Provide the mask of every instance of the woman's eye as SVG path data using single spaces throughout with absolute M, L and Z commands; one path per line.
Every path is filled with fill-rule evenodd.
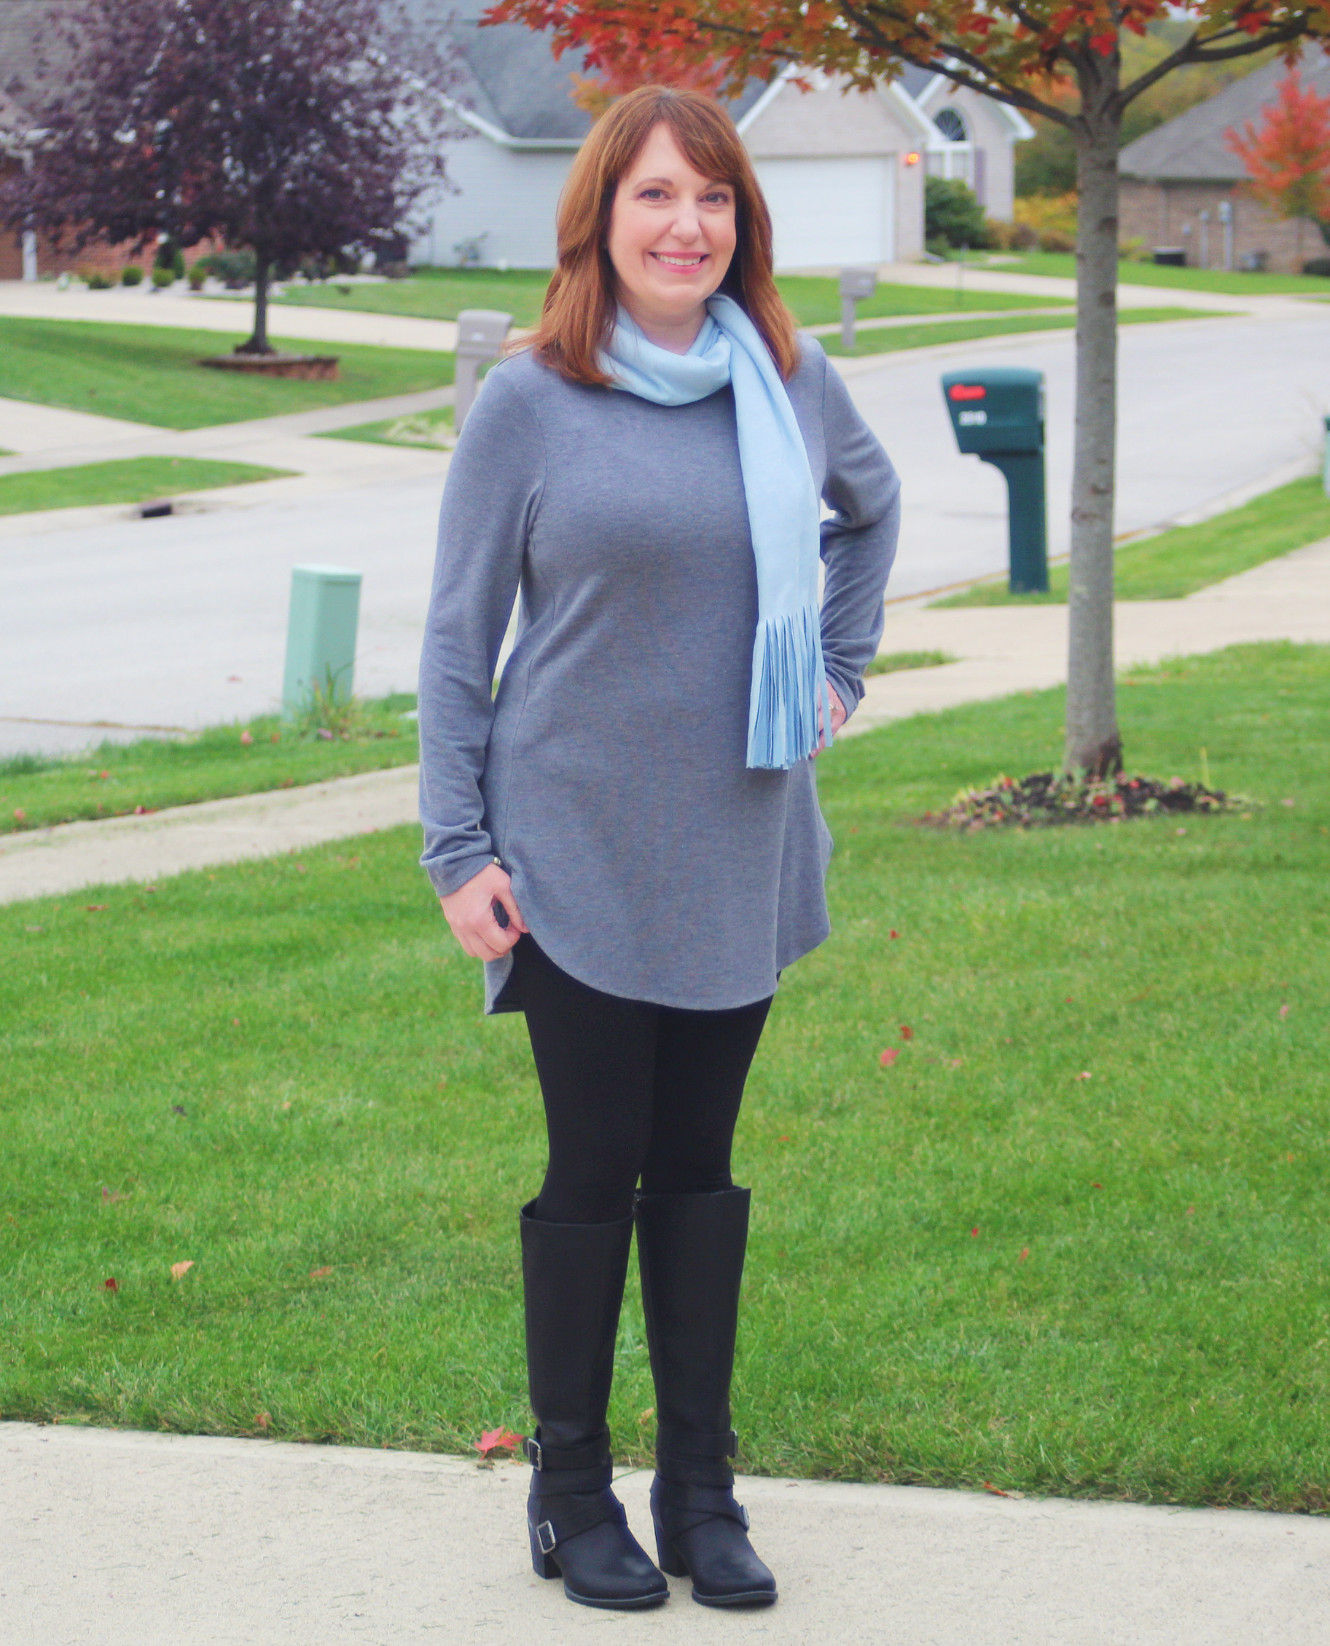
M 639 198 L 652 200 L 665 198 L 665 191 L 657 187 L 650 187 L 641 191 Z

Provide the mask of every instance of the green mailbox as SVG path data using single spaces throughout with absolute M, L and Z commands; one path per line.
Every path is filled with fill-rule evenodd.
M 960 452 L 979 456 L 1002 471 L 1007 479 L 1009 504 L 1009 587 L 1012 593 L 1048 590 L 1044 437 L 1044 380 L 1042 372 L 1020 367 L 989 367 L 942 374 L 942 389 Z

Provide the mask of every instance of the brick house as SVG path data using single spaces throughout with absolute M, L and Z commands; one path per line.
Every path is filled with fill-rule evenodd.
M 1243 166 L 1224 139 L 1226 131 L 1262 122 L 1262 110 L 1276 101 L 1279 84 L 1288 71 L 1278 58 L 1234 82 L 1220 92 L 1127 145 L 1120 154 L 1120 239 L 1143 241 L 1146 248 L 1181 248 L 1190 267 L 1266 268 L 1277 272 L 1297 272 L 1306 258 L 1330 256 L 1330 251 L 1314 222 L 1281 220 L 1245 194 Z M 1330 96 L 1330 56 L 1317 45 L 1308 44 L 1298 59 L 1302 83 Z

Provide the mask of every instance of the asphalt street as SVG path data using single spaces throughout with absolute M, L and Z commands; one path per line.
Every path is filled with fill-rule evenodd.
M 0 605 L 7 633 L 0 661 L 0 752 L 84 746 L 89 722 L 190 727 L 270 710 L 280 691 L 290 567 L 307 561 L 352 566 L 365 573 L 356 689 L 366 694 L 413 689 L 442 476 L 441 472 L 271 503 L 229 507 L 161 520 L 114 519 L 0 537 Z M 1320 449 L 1330 397 L 1330 306 L 1285 304 L 1276 316 L 1125 326 L 1121 338 L 1118 533 L 1140 531 L 1300 463 L 1311 469 Z M 1033 366 L 1047 374 L 1050 551 L 1067 551 L 1074 357 L 1070 332 L 1017 341 L 991 340 L 846 363 L 853 398 L 895 459 L 905 482 L 901 552 L 888 596 L 900 598 L 1001 569 L 1005 562 L 1005 486 L 993 468 L 957 454 L 938 383 L 940 372 L 968 362 Z

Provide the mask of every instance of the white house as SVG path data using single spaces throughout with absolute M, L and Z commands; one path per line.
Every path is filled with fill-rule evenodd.
M 928 173 L 965 178 L 993 217 L 1011 217 L 1014 143 L 1034 133 L 1019 115 L 927 71 L 909 70 L 900 81 L 865 92 L 845 92 L 825 74 L 804 72 L 814 89 L 804 93 L 786 73 L 765 87 L 756 84 L 729 106 L 752 157 L 773 215 L 777 267 L 784 270 L 917 259 L 924 250 L 924 178 Z M 451 148 L 447 162 L 455 190 L 436 200 L 427 227 L 410 249 L 412 261 L 545 268 L 554 262 L 554 216 L 558 193 L 592 119 L 573 99 L 579 60 L 571 53 L 555 61 L 546 38 L 516 24 L 481 29 L 477 18 L 491 0 L 459 0 L 452 27 L 464 77 L 455 94 L 457 110 L 474 135 Z

